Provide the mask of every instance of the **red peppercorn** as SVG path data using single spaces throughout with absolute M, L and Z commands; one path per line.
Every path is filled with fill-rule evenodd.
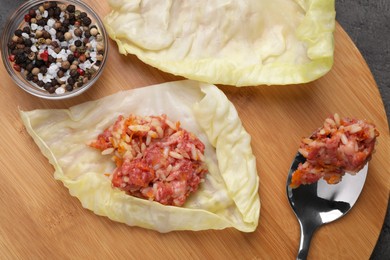
M 19 72 L 21 71 L 21 69 L 20 65 L 19 65 L 15 63 L 13 66 L 14 69 Z
M 46 62 L 46 60 L 47 62 L 49 57 L 48 52 L 47 50 L 43 50 L 45 51 L 41 53 L 40 56 L 42 59 L 42 60 Z
M 30 22 L 31 20 L 31 16 L 28 14 L 27 13 L 24 17 L 25 22 Z
M 9 54 L 9 60 L 12 62 L 16 61 L 15 60 L 15 55 L 11 54 L 10 56 Z
M 76 50 L 73 54 L 73 55 L 75 58 L 79 58 L 80 57 L 80 53 L 77 51 Z
M 85 74 L 84 70 L 80 69 L 82 68 L 77 68 L 77 71 L 80 76 L 83 76 Z

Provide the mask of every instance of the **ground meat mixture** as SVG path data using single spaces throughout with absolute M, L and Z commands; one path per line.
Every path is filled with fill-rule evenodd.
M 346 173 L 354 174 L 363 168 L 366 163 L 370 160 L 375 147 L 376 139 L 379 133 L 373 124 L 362 120 L 345 118 L 340 120 L 339 114 L 336 114 L 326 119 L 323 126 L 313 133 L 311 137 L 302 139 L 299 151 L 306 159 L 304 163 L 299 164 L 298 168 L 293 174 L 291 182 L 291 187 L 296 188 L 302 184 L 310 184 L 316 182 L 322 177 L 329 184 L 335 184 L 341 181 L 342 176 Z
M 169 120 L 166 115 L 142 117 L 131 115 L 129 117 L 119 116 L 116 122 L 102 133 L 95 140 L 90 143 L 91 147 L 101 150 L 103 155 L 111 155 L 116 165 L 114 172 L 109 174 L 113 186 L 125 191 L 129 194 L 138 197 L 156 201 L 165 205 L 182 206 L 190 194 L 198 189 L 199 184 L 203 181 L 208 169 L 204 161 L 204 144 L 193 134 L 181 128 L 179 122 L 174 123 Z

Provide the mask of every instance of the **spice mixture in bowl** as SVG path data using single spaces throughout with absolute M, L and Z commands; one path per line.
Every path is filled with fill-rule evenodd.
M 81 1 L 70 0 L 66 1 L 28 1 L 18 9 L 9 19 L 4 29 L 2 37 L 2 59 L 7 70 L 18 86 L 33 95 L 48 99 L 61 99 L 75 96 L 82 93 L 95 83 L 102 72 L 107 55 L 108 43 L 104 27 L 100 19 L 94 11 Z

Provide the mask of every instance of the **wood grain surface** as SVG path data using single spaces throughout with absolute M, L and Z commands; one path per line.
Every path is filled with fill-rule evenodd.
M 111 258 L 150 259 L 160 258 L 165 259 L 295 259 L 299 241 L 299 225 L 288 203 L 285 188 L 287 173 L 298 147 L 301 137 L 308 135 L 321 124 L 328 115 L 338 112 L 342 117 L 349 116 L 368 119 L 376 124 L 380 132 L 377 148 L 369 167 L 369 171 L 364 189 L 354 208 L 343 218 L 319 229 L 313 238 L 309 259 L 368 259 L 375 245 L 383 223 L 390 189 L 390 140 L 387 120 L 378 89 L 366 63 L 346 33 L 338 24 L 335 33 L 335 62 L 331 71 L 322 78 L 311 83 L 291 86 L 264 86 L 239 88 L 219 85 L 236 107 L 246 129 L 252 137 L 252 148 L 256 157 L 260 182 L 261 214 L 258 229 L 252 233 L 244 233 L 231 229 L 195 232 L 183 231 L 164 234 L 136 227 L 130 227 L 96 215 L 82 207 L 77 199 L 69 195 L 68 190 L 52 177 L 53 169 L 25 130 L 18 113 L 18 109 L 29 110 L 43 108 L 65 108 L 87 101 L 97 99 L 121 90 L 143 87 L 148 85 L 182 79 L 162 72 L 143 63 L 133 56 L 123 56 L 118 53 L 114 42 L 110 41 L 109 58 L 101 78 L 90 90 L 79 96 L 68 100 L 58 101 L 43 100 L 26 93 L 14 84 L 1 63 L 0 68 L 1 89 L 0 104 L 1 113 L 0 188 L 0 259 L 16 258 L 29 259 L 107 259 Z M 108 13 L 107 3 L 89 0 L 90 5 L 102 16 Z

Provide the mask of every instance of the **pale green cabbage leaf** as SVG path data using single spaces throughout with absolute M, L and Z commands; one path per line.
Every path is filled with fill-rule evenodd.
M 235 108 L 222 91 L 213 85 L 185 80 L 119 92 L 101 99 L 84 103 L 68 109 L 21 111 L 21 117 L 27 130 L 43 153 L 54 167 L 54 178 L 63 182 L 69 190 L 70 194 L 78 198 L 84 207 L 99 215 L 106 216 L 115 221 L 159 231 L 220 229 L 232 227 L 244 232 L 252 232 L 257 228 L 260 211 L 260 201 L 258 192 L 259 182 L 256 166 L 256 160 L 250 145 L 250 135 L 245 131 Z M 205 155 L 209 173 L 197 192 L 191 195 L 183 207 L 165 206 L 159 203 L 130 196 L 118 189 L 111 186 L 110 179 L 104 174 L 112 171 L 115 166 L 108 155 L 103 155 L 95 149 L 91 148 L 86 144 L 113 123 L 120 114 L 127 116 L 131 114 L 144 116 L 166 114 L 173 121 L 180 121 L 182 127 L 197 135 L 206 146 Z
M 142 61 L 163 71 L 191 79 L 214 84 L 223 84 L 239 86 L 258 85 L 264 84 L 271 85 L 304 83 L 315 80 L 327 73 L 333 65 L 335 14 L 335 0 L 212 0 L 183 1 L 163 0 L 158 1 L 148 0 L 108 0 L 112 10 L 104 19 L 104 23 L 110 37 L 117 43 L 120 54 L 135 54 Z

